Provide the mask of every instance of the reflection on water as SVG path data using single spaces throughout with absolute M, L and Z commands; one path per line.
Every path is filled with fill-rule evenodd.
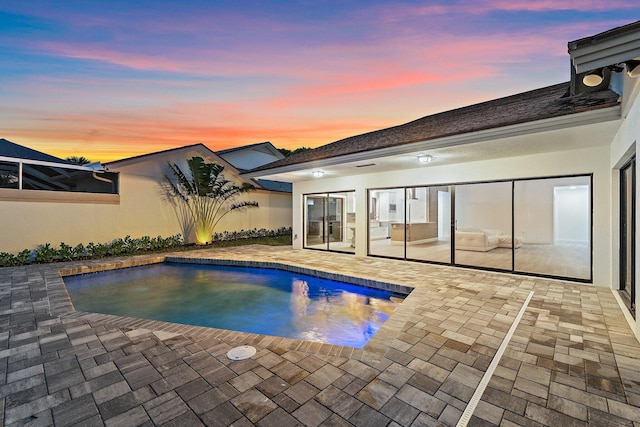
M 369 340 L 393 312 L 400 300 L 390 293 L 284 271 L 270 269 L 182 264 L 160 264 L 91 274 L 65 277 L 64 281 L 77 310 L 143 318 L 262 334 L 317 341 L 361 348 Z

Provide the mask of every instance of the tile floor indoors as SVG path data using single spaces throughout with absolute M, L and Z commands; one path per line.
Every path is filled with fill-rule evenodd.
M 232 260 L 237 263 L 293 266 L 298 271 L 318 270 L 338 279 L 345 274 L 373 286 L 389 283 L 395 290 L 407 285 L 415 289 L 364 349 L 74 311 L 60 274 L 72 274 L 162 261 L 166 255 L 156 255 L 0 269 L 0 416 L 5 426 L 30 425 L 194 426 L 198 425 L 323 426 L 355 425 L 359 426 L 484 425 L 523 426 L 640 426 L 640 348 L 611 290 L 582 284 L 392 260 L 286 248 L 252 246 L 176 253 L 170 256 L 190 260 Z M 258 353 L 244 361 L 227 360 L 226 351 L 243 344 L 255 346 Z

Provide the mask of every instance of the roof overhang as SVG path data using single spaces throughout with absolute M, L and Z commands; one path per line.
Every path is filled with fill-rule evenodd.
M 420 154 L 429 154 L 435 157 L 434 165 L 452 164 L 484 159 L 531 154 L 543 151 L 561 151 L 606 144 L 610 144 L 618 128 L 622 109 L 618 106 L 610 107 L 536 121 L 502 127 L 390 147 L 377 150 L 366 151 L 325 159 L 241 174 L 245 178 L 260 178 L 291 182 L 304 181 L 312 178 L 310 171 L 322 169 L 326 177 L 335 176 L 348 176 L 414 167 L 418 167 L 416 158 Z M 541 142 L 544 136 L 545 142 Z
M 621 27 L 590 37 L 574 41 L 568 43 L 569 53 L 571 58 L 572 64 L 575 68 L 576 73 L 582 73 L 611 65 L 621 63 L 636 58 L 640 58 L 640 21 Z

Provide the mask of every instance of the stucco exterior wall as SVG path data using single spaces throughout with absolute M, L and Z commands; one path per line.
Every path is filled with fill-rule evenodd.
M 303 194 L 352 190 L 356 190 L 356 222 L 357 226 L 356 241 L 356 256 L 367 256 L 367 189 L 414 185 L 431 185 L 487 181 L 518 178 L 528 178 L 586 174 L 593 174 L 593 239 L 594 285 L 611 287 L 611 253 L 612 249 L 611 234 L 611 178 L 609 156 L 609 141 L 601 146 L 582 150 L 564 151 L 441 166 L 431 165 L 390 172 L 352 176 L 345 178 L 323 178 L 294 183 L 293 199 L 294 205 L 293 231 L 294 235 L 294 247 L 302 248 L 303 219 L 302 215 L 303 207 L 302 198 Z
M 0 193 L 0 215 L 2 222 L 0 237 L 0 252 L 16 253 L 24 249 L 35 249 L 39 244 L 49 243 L 56 247 L 62 242 L 71 245 L 108 242 L 129 235 L 135 238 L 147 235 L 153 237 L 160 235 L 164 237 L 183 232 L 174 210 L 167 200 L 162 185 L 168 161 L 180 163 L 195 155 L 204 156 L 200 151 L 171 153 L 166 156 L 145 158 L 123 166 L 110 168 L 112 172 L 120 172 L 120 195 L 92 195 L 56 192 L 51 198 L 51 192 L 36 192 L 3 189 Z M 216 232 L 246 230 L 256 228 L 274 229 L 291 226 L 291 194 L 258 190 L 244 195 L 249 200 L 257 201 L 261 207 L 230 214 L 217 226 Z M 240 183 L 240 178 L 227 166 L 225 176 Z M 219 158 L 205 160 L 220 162 Z
M 114 236 L 114 231 L 120 211 L 116 196 L 115 204 L 104 204 L 75 193 L 59 194 L 61 200 L 53 201 L 40 201 L 45 195 L 30 194 L 32 200 L 26 201 L 11 201 L 5 199 L 9 198 L 16 199 L 15 194 L 20 190 L 5 190 L 0 193 L 0 217 L 2 221 L 0 236 L 0 252 L 16 253 L 24 249 L 33 249 L 41 244 L 49 243 L 57 247 L 60 242 L 75 246 L 80 243 L 99 242 L 106 242 L 120 236 Z
M 163 230 L 163 232 L 154 231 L 155 234 L 169 235 L 179 233 L 184 234 L 174 208 L 167 198 L 166 191 L 163 187 L 165 176 L 169 174 L 168 163 L 175 163 L 184 171 L 188 170 L 186 160 L 195 156 L 203 157 L 207 161 L 225 165 L 224 175 L 226 179 L 239 183 L 243 181 L 231 166 L 221 163 L 221 159 L 212 157 L 194 148 L 194 150 L 170 152 L 162 156 L 155 156 L 122 166 L 115 165 L 121 176 L 121 207 L 127 215 L 121 219 L 121 229 L 134 236 L 129 230 L 148 231 L 142 235 L 148 234 L 153 230 Z M 224 217 L 217 227 L 215 232 L 246 230 L 256 228 L 274 229 L 291 226 L 291 194 L 261 190 L 257 190 L 242 195 L 241 199 L 258 202 L 259 207 L 233 212 Z M 192 235 L 188 241 L 194 241 Z
M 620 289 L 620 273 L 619 269 L 620 261 L 620 208 L 620 178 L 620 168 L 631 158 L 635 155 L 636 159 L 640 159 L 640 148 L 638 144 L 640 140 L 640 102 L 638 98 L 640 91 L 640 79 L 625 78 L 623 86 L 624 92 L 622 114 L 623 118 L 620 128 L 613 141 L 610 148 L 610 168 L 612 179 L 612 195 L 610 204 L 612 221 L 611 281 L 613 290 Z M 636 222 L 635 226 L 636 230 L 640 230 L 640 185 L 636 182 Z M 640 243 L 636 231 L 635 250 L 635 269 L 639 272 L 640 260 Z M 640 315 L 631 321 L 635 324 L 635 335 L 640 337 Z M 640 297 L 636 293 L 636 308 L 640 302 Z

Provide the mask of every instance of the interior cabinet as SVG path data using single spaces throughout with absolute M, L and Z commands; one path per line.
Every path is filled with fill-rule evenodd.
M 438 228 L 436 222 L 431 222 L 427 223 L 411 223 L 407 224 L 401 223 L 391 223 L 391 238 L 392 242 L 404 242 L 406 237 L 406 242 L 424 241 L 426 240 L 431 241 L 438 238 Z

